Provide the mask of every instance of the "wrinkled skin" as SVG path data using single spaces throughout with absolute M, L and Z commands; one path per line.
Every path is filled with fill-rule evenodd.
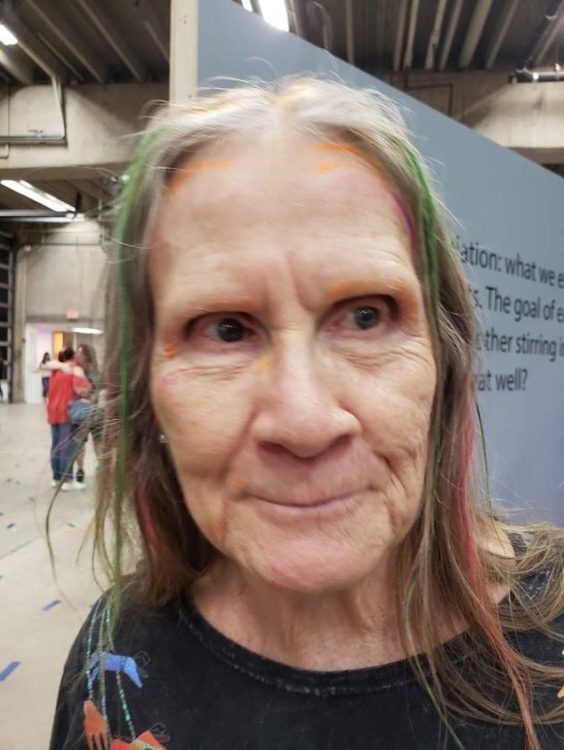
M 203 165 L 180 173 L 166 193 L 152 237 L 148 264 L 157 317 L 151 371 L 151 398 L 175 465 L 188 509 L 204 534 L 222 554 L 229 574 L 269 589 L 319 597 L 328 592 L 351 590 L 371 578 L 389 581 L 394 552 L 413 524 L 421 502 L 436 374 L 421 288 L 413 264 L 409 234 L 397 202 L 384 178 L 357 156 L 345 153 L 332 154 L 330 165 L 307 138 L 275 132 L 250 142 L 238 141 L 207 147 L 191 163 Z

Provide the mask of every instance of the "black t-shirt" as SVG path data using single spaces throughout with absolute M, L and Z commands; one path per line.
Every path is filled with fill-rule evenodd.
M 78 635 L 65 666 L 51 739 L 51 750 L 92 749 L 107 747 L 101 740 L 105 735 L 112 750 L 135 748 L 177 750 L 403 750 L 448 747 L 469 750 L 517 750 L 525 747 L 523 728 L 449 718 L 459 744 L 449 735 L 444 746 L 445 729 L 435 709 L 406 660 L 374 668 L 335 672 L 315 672 L 292 668 L 262 657 L 234 643 L 209 625 L 189 604 L 154 612 L 125 606 L 123 621 L 127 623 L 127 632 L 118 628 L 110 652 L 100 658 L 97 648 L 100 623 L 105 618 L 102 598 Z M 513 645 L 536 661 L 564 666 L 563 644 L 532 631 L 508 636 Z M 538 728 L 542 750 L 564 749 L 564 724 Z M 560 685 L 553 685 L 536 698 L 546 709 L 557 704 Z M 545 582 L 540 574 L 529 583 L 531 593 Z M 553 626 L 564 633 L 564 615 Z M 447 643 L 447 648 L 455 648 L 464 634 Z

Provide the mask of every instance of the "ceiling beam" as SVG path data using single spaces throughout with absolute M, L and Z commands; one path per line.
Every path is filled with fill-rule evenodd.
M 2 0 L 0 15 L 2 21 L 16 37 L 21 48 L 47 75 L 64 83 L 68 81 L 69 76 L 68 71 L 52 53 L 21 21 L 16 11 L 14 0 Z
M 412 65 L 415 34 L 419 7 L 419 0 L 411 0 L 411 7 L 408 27 L 407 38 L 404 56 L 404 63 L 403 67 L 406 69 L 410 69 Z
M 345 0 L 345 15 L 346 45 L 346 53 L 348 62 L 353 65 L 355 64 L 354 24 L 354 15 L 353 0 Z
M 89 196 L 98 202 L 107 203 L 113 199 L 113 195 L 106 190 L 94 180 L 88 180 L 74 179 L 70 182 L 77 190 Z
M 407 6 L 408 0 L 400 0 L 398 12 L 398 21 L 396 29 L 396 33 L 393 58 L 393 71 L 397 73 L 400 69 L 401 63 L 401 57 L 403 49 L 403 43 L 405 35 L 405 29 L 407 14 Z
M 149 35 L 167 63 L 170 62 L 169 38 L 165 29 L 152 4 L 146 0 L 132 0 L 132 7 L 139 15 Z
M 41 3 L 36 0 L 26 0 L 26 5 L 29 6 L 41 21 L 67 48 L 82 64 L 99 83 L 103 83 L 107 77 L 107 73 L 104 67 L 99 61 L 93 51 L 85 44 L 84 39 L 79 39 L 76 32 L 61 12 L 55 16 L 50 12 L 46 12 Z
M 20 50 L 16 46 L 8 47 L 2 45 L 0 48 L 0 66 L 18 82 L 24 85 L 32 85 L 34 81 L 34 71 L 32 61 Z
M 36 188 L 45 192 L 64 202 L 74 206 L 76 201 L 77 193 L 76 189 L 69 183 L 65 181 L 46 181 L 34 179 L 34 176 L 30 176 L 29 182 Z
M 518 67 L 521 68 L 527 68 L 543 46 L 546 36 L 551 32 L 552 28 L 558 21 L 560 16 L 564 11 L 564 0 L 550 0 L 542 17 L 535 30 L 530 44 Z
M 293 22 L 295 34 L 305 39 L 305 20 L 302 6 L 297 0 L 287 0 L 290 21 Z
M 474 6 L 474 9 L 463 45 L 459 58 L 459 67 L 463 69 L 468 68 L 471 64 L 493 3 L 493 0 L 477 0 Z
M 125 37 L 111 21 L 101 11 L 98 5 L 90 0 L 75 0 L 76 4 L 80 6 L 90 21 L 91 21 L 114 51 L 126 66 L 137 81 L 142 82 L 147 79 L 147 71 L 146 67 L 131 48 Z
M 53 45 L 47 38 L 37 31 L 36 36 L 67 69 L 71 71 L 75 78 L 79 82 L 83 82 L 85 79 L 84 75 L 77 69 L 76 65 L 71 62 L 69 58 L 62 54 L 61 48 Z
M 73 182 L 67 180 L 39 181 L 32 176 L 32 184 L 39 189 L 74 207 L 79 211 L 86 211 L 97 207 L 98 203 L 97 199 L 76 187 Z
M 0 204 L 6 206 L 11 209 L 37 209 L 38 205 L 36 202 L 27 197 L 22 195 L 11 189 L 0 184 Z
M 495 61 L 500 48 L 521 0 L 506 0 L 505 7 L 493 33 L 491 41 L 486 54 L 485 69 L 491 69 Z
M 436 57 L 436 53 L 439 45 L 442 27 L 447 4 L 447 0 L 438 0 L 433 27 L 429 39 L 424 66 L 425 70 L 430 70 L 434 68 Z
M 562 8 L 558 18 L 553 24 L 547 33 L 539 44 L 538 48 L 535 52 L 532 62 L 533 66 L 538 66 L 545 62 L 545 57 L 548 51 L 559 35 L 562 35 L 562 43 L 561 48 L 564 48 L 564 11 Z M 557 59 L 553 62 L 559 62 Z
M 463 0 L 456 0 L 451 12 L 441 52 L 438 68 L 439 71 L 444 71 L 446 67 L 450 53 L 454 37 L 459 21 L 463 5 Z

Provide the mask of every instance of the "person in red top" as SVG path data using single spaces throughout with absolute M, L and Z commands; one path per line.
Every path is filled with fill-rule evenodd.
M 53 486 L 61 483 L 61 490 L 68 490 L 73 488 L 72 464 L 74 459 L 74 443 L 72 439 L 73 428 L 69 415 L 69 403 L 78 397 L 88 396 L 91 386 L 81 367 L 77 366 L 74 361 L 75 353 L 72 347 L 68 347 L 59 354 L 59 362 L 47 362 L 42 367 L 53 371 L 49 388 L 49 396 L 47 404 L 47 420 L 51 427 L 52 442 L 51 447 L 51 463 L 53 474 Z

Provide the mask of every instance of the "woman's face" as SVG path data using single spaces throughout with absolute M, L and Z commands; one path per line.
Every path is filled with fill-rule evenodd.
M 149 268 L 157 324 L 151 366 L 151 397 L 191 515 L 210 542 L 241 570 L 275 587 L 305 592 L 319 592 L 345 587 L 386 566 L 415 519 L 421 502 L 436 374 L 421 289 L 412 262 L 409 231 L 393 193 L 376 169 L 343 145 L 317 143 L 298 136 L 271 134 L 247 143 L 236 141 L 206 148 L 175 175 L 167 190 L 151 242 Z

